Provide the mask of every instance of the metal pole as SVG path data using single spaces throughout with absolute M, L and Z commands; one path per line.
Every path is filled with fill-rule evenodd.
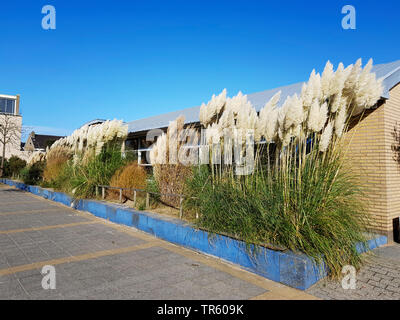
M 119 196 L 119 200 L 122 204 L 122 187 L 120 190 Z
M 102 187 L 102 198 L 104 201 L 105 197 L 105 187 Z
M 133 199 L 134 203 L 134 207 L 136 207 L 136 190 L 134 190 L 134 201 Z

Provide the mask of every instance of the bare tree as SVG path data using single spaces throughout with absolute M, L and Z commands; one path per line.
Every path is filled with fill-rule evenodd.
M 5 159 L 6 147 L 10 145 L 14 145 L 18 148 L 20 147 L 21 131 L 22 131 L 21 124 L 17 121 L 15 116 L 10 114 L 0 114 L 0 144 L 2 147 L 2 155 L 0 167 L 0 178 L 3 174 L 4 170 L 4 163 Z

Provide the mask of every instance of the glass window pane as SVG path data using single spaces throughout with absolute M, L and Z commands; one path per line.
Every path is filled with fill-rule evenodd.
M 7 99 L 6 113 L 14 114 L 14 107 L 15 101 L 10 99 Z
M 5 109 L 6 105 L 6 99 L 2 98 L 0 98 L 0 112 L 3 112 L 4 114 L 6 107 Z

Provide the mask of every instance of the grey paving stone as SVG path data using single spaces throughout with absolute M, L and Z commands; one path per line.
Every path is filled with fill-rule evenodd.
M 398 268 L 398 262 L 400 262 L 400 245 L 395 244 L 380 248 L 373 250 L 375 255 L 370 257 L 366 263 L 357 274 L 355 290 L 342 290 L 340 281 L 335 281 L 324 279 L 307 290 L 307 292 L 323 299 L 366 299 L 371 300 L 393 299 L 400 300 L 400 268 Z
M 118 254 L 55 265 L 56 271 L 56 290 L 46 290 L 42 288 L 43 276 L 40 269 L 36 269 L 19 272 L 6 276 L 0 277 L 0 299 L 153 299 L 247 299 L 266 291 L 262 288 L 238 279 L 229 274 L 160 247 L 154 247 Z M 112 249 L 116 249 L 146 243 L 141 239 L 124 233 L 104 224 L 88 224 L 68 227 L 60 227 L 44 230 L 29 230 L 22 232 L 6 234 L 0 234 L 0 268 L 5 268 L 43 261 Z M 11 212 L 37 210 L 37 212 L 0 215 L 0 230 L 24 229 L 39 226 L 47 226 L 87 221 L 87 219 L 66 208 L 64 209 L 47 201 L 34 198 L 18 191 L 13 191 L 5 196 L 4 189 L 0 189 L 0 203 L 4 197 L 8 204 L 0 207 L 0 212 Z

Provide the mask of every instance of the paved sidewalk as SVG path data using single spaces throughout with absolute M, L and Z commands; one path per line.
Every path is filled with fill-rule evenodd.
M 320 298 L 330 300 L 334 299 L 345 300 L 400 300 L 400 244 L 392 244 L 373 250 L 369 256 L 367 262 L 356 275 L 356 289 L 350 289 L 346 290 L 342 289 L 341 282 L 328 280 L 322 280 L 307 290 L 307 292 Z
M 314 297 L 306 293 L 263 278 L 211 257 L 166 242 L 132 228 L 111 223 L 87 213 L 78 211 L 5 185 L 0 184 L 0 299 L 313 299 Z M 42 288 L 42 268 L 46 265 L 54 266 L 56 271 L 56 290 L 46 290 Z

